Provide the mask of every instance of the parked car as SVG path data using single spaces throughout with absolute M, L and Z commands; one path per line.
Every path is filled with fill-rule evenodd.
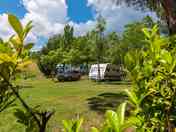
M 56 74 L 56 78 L 60 81 L 75 81 L 80 79 L 81 78 L 81 74 L 79 70 L 69 67 L 71 66 L 65 65 L 67 66 L 63 65 L 58 65 L 56 69 L 57 69 Z
M 121 67 L 121 66 L 116 65 L 107 63 L 105 64 L 99 64 L 100 68 L 100 78 L 98 78 L 98 64 L 93 64 L 90 69 L 89 75 L 89 79 L 94 80 L 106 80 L 115 81 L 119 81 L 123 79 L 124 75 L 124 73 Z

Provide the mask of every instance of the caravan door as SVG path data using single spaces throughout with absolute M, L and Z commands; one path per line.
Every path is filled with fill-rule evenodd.
M 96 80 L 98 80 L 99 79 L 98 76 L 98 66 L 99 65 L 95 64 L 91 66 L 89 74 L 89 79 Z M 100 76 L 100 80 L 104 80 L 104 75 L 106 68 L 107 64 L 100 64 Z

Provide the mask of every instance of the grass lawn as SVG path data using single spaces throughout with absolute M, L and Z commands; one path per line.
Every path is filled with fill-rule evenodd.
M 32 106 L 39 105 L 44 109 L 54 110 L 55 114 L 50 121 L 48 128 L 48 132 L 59 132 L 62 126 L 60 122 L 64 119 L 70 119 L 75 118 L 78 116 L 84 117 L 84 130 L 88 132 L 91 126 L 99 126 L 99 125 L 103 118 L 103 112 L 107 109 L 111 109 L 116 108 L 117 104 L 121 103 L 123 99 L 121 94 L 117 94 L 129 87 L 129 85 L 112 83 L 113 84 L 102 83 L 98 84 L 87 79 L 83 79 L 79 81 L 73 82 L 55 82 L 49 79 L 43 78 L 33 78 L 35 79 L 20 80 L 19 82 L 24 88 L 20 91 L 23 96 L 28 103 Z M 10 108 L 4 112 L 0 114 L 0 132 L 24 132 L 23 126 L 17 123 L 15 117 L 13 116 L 13 112 L 15 108 Z

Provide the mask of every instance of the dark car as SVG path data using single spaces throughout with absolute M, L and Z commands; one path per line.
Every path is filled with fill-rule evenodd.
M 60 81 L 75 81 L 80 79 L 81 75 L 81 73 L 80 72 L 75 70 L 70 70 L 72 71 L 59 71 L 61 72 L 58 71 L 56 75 L 57 79 Z

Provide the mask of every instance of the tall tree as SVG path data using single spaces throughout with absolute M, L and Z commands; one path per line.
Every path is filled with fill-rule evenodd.
M 44 47 L 42 48 L 41 53 L 46 55 L 47 53 L 48 55 L 49 51 L 54 50 L 60 48 L 64 47 L 63 46 L 63 36 L 60 34 L 56 34 L 58 35 L 51 36 L 48 40 L 48 41 Z
M 108 48 L 106 48 L 108 52 L 107 54 L 108 58 L 108 62 L 110 62 L 116 64 L 124 64 L 124 57 L 126 53 L 130 50 L 140 50 L 144 48 L 146 49 L 147 47 L 145 39 L 145 36 L 143 32 L 142 33 L 142 29 L 146 27 L 150 28 L 154 26 L 155 25 L 155 21 L 154 23 L 151 18 L 147 16 L 143 20 L 131 23 L 128 24 L 124 26 L 124 32 L 120 35 L 118 37 L 117 33 L 113 32 L 109 34 L 106 36 L 106 40 L 108 45 Z
M 72 27 L 68 24 L 64 27 L 63 41 L 63 47 L 65 50 L 69 50 L 70 49 L 74 39 L 74 28 Z
M 98 73 L 98 80 L 101 80 L 100 65 L 100 64 L 103 60 L 104 43 L 104 32 L 106 27 L 106 23 L 104 18 L 100 15 L 99 15 L 97 19 L 97 23 L 95 31 L 96 33 L 96 41 L 97 57 Z
M 121 60 L 119 56 L 121 55 L 120 52 L 118 52 L 121 41 L 121 39 L 116 32 L 111 32 L 113 33 L 109 33 L 106 37 L 107 48 L 105 49 L 107 49 L 106 52 L 106 61 L 109 62 L 113 63 L 114 64 L 121 64 Z

